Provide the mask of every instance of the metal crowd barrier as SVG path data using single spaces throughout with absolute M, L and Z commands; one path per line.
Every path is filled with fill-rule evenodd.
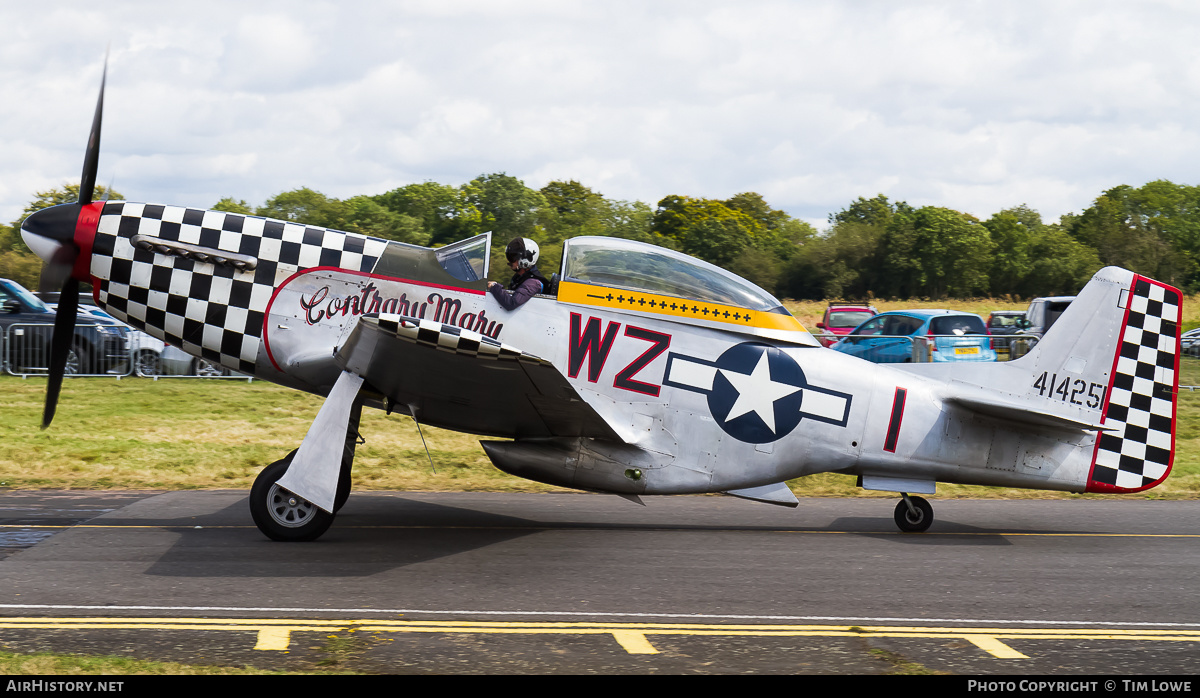
M 95 376 L 124 377 L 132 374 L 128 337 L 123 328 L 83 321 L 76 324 L 75 335 L 67 360 L 65 374 L 72 376 Z M 24 377 L 47 375 L 54 327 L 53 323 L 12 323 L 4 333 L 3 359 L 5 371 L 12 375 Z
M 65 372 L 67 376 L 96 376 L 122 378 L 132 376 L 159 378 L 230 378 L 252 380 L 250 376 L 230 371 L 218 365 L 194 358 L 143 333 L 118 325 L 87 322 L 81 319 L 76 326 Z M 0 360 L 6 373 L 20 377 L 47 376 L 54 323 L 14 323 L 5 328 L 0 339 Z
M 982 335 L 844 335 L 818 334 L 817 337 L 836 346 L 838 351 L 879 363 L 922 363 L 934 361 L 935 351 L 956 353 L 956 358 L 968 360 L 984 351 L 977 341 L 960 341 L 958 346 L 942 346 L 935 349 L 935 339 L 955 340 L 978 339 Z M 995 361 L 1007 361 L 1022 357 L 1035 346 L 1039 338 L 1031 335 L 988 336 L 986 345 L 995 351 Z M 956 342 L 942 342 L 952 345 Z

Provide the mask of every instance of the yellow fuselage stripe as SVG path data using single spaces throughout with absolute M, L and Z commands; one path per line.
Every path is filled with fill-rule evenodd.
M 790 314 L 757 311 L 740 307 L 679 298 L 640 291 L 563 281 L 558 287 L 558 301 L 567 303 L 622 310 L 631 310 L 670 317 L 674 319 L 703 320 L 753 328 L 805 332 L 805 328 Z

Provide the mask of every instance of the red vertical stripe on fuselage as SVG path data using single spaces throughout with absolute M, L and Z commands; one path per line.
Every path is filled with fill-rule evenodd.
M 897 387 L 895 393 L 888 427 L 885 439 L 884 450 L 888 452 L 895 452 L 902 421 L 907 390 L 903 388 Z

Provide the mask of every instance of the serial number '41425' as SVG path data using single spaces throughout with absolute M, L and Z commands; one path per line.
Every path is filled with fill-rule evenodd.
M 1039 395 L 1053 399 L 1057 399 L 1076 405 L 1085 405 L 1089 408 L 1099 408 L 1103 403 L 1106 386 L 1095 382 L 1088 383 L 1082 380 L 1065 376 L 1061 382 L 1057 382 L 1057 374 L 1051 374 L 1047 371 L 1042 373 L 1033 383 L 1033 387 L 1039 390 Z

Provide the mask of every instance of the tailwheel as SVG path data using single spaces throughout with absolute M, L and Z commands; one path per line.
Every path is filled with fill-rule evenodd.
M 903 500 L 898 503 L 894 512 L 894 519 L 897 526 L 904 532 L 924 532 L 930 527 L 934 518 L 932 506 L 924 498 L 917 496 L 912 496 L 902 493 Z
M 252 516 L 259 530 L 272 540 L 281 541 L 311 541 L 321 536 L 332 524 L 335 515 L 326 512 L 307 501 L 278 486 L 277 482 L 286 472 L 296 452 L 292 451 L 287 457 L 264 468 L 255 481 L 250 494 L 250 507 Z

